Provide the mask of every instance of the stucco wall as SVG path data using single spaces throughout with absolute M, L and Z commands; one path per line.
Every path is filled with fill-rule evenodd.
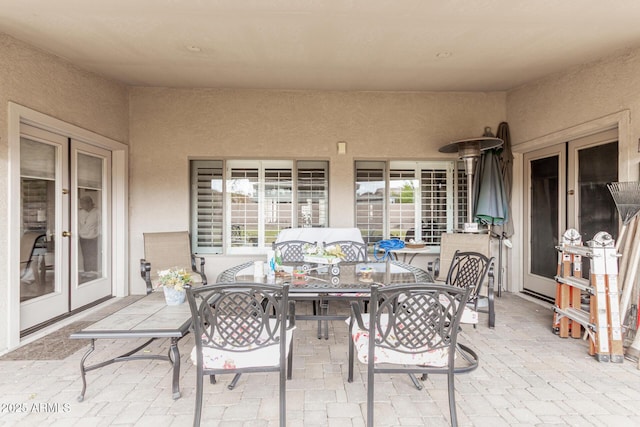
M 589 64 L 585 64 L 509 91 L 507 95 L 507 116 L 516 155 L 514 163 L 513 217 L 516 228 L 513 248 L 508 255 L 511 262 L 509 282 L 511 290 L 522 290 L 525 265 L 524 260 L 523 226 L 527 223 L 523 210 L 524 202 L 524 166 L 522 152 L 573 139 L 585 132 L 594 132 L 594 127 L 611 124 L 611 118 L 625 117 L 618 124 L 622 126 L 619 133 L 619 176 L 621 181 L 639 180 L 640 166 L 640 155 L 638 145 L 640 133 L 640 49 L 633 49 Z
M 637 141 L 640 134 L 640 49 L 634 49 L 621 54 L 577 67 L 510 91 L 507 96 L 507 113 L 513 144 L 519 144 L 595 120 L 602 117 L 625 110 L 630 112 L 630 131 L 631 141 Z M 638 180 L 638 165 L 640 158 L 637 144 L 630 144 L 623 156 L 629 163 L 623 167 L 629 167 L 629 180 Z
M 0 222 L 5 228 L 0 235 L 0 259 L 3 266 L 0 269 L 0 313 L 6 313 L 7 296 L 9 287 L 6 262 L 9 249 L 6 228 L 8 223 L 8 129 L 7 125 L 8 113 L 8 102 L 11 101 L 64 121 L 124 143 L 128 141 L 128 90 L 126 86 L 81 70 L 65 61 L 36 49 L 4 34 L 0 34 Z M 7 341 L 7 327 L 0 327 L 0 351 L 4 348 Z
M 330 161 L 330 225 L 335 227 L 354 226 L 353 180 L 354 159 L 419 159 L 452 158 L 438 153 L 438 148 L 452 140 L 482 135 L 485 126 L 497 127 L 506 117 L 505 93 L 400 93 L 285 91 L 133 88 L 131 92 L 130 175 L 130 223 L 131 273 L 138 271 L 137 259 L 143 256 L 142 232 L 189 229 L 189 180 L 188 159 L 193 158 L 244 158 L 325 159 Z M 211 256 L 207 263 L 207 275 L 213 279 L 224 266 L 240 262 L 239 257 Z M 337 155 L 337 141 L 347 141 L 347 155 Z M 142 292 L 143 281 L 132 279 L 132 292 Z

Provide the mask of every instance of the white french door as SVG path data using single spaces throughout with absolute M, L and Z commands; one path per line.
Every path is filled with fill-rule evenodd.
M 525 266 L 523 288 L 525 292 L 553 302 L 556 289 L 557 253 L 555 249 L 567 228 L 575 228 L 582 236 L 583 243 L 592 239 L 598 231 L 607 231 L 616 239 L 618 230 L 618 216 L 614 201 L 605 185 L 618 179 L 618 151 L 617 130 L 611 130 L 524 154 L 525 174 L 525 237 L 524 254 Z M 588 265 L 584 264 L 583 276 L 588 277 Z
M 64 136 L 21 123 L 20 130 L 20 223 L 21 227 L 20 262 L 20 331 L 26 330 L 112 294 L 110 247 L 110 220 L 111 192 L 110 183 L 111 157 L 110 152 Z M 86 234 L 89 220 L 94 221 L 90 234 Z
M 110 184 L 111 156 L 109 151 L 72 139 L 71 144 L 71 166 L 70 170 L 71 182 L 71 246 L 70 256 L 71 266 L 70 289 L 70 308 L 73 310 L 112 294 L 111 277 L 111 224 L 109 212 L 111 211 L 111 189 Z

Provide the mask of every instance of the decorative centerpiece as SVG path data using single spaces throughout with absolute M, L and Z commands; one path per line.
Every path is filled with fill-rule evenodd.
M 183 268 L 170 268 L 170 269 L 158 271 L 158 279 L 156 283 L 156 287 L 162 287 L 164 292 L 165 298 L 167 305 L 178 305 L 184 303 L 186 295 L 185 285 L 192 284 L 192 278 L 190 272 Z
M 328 264 L 330 265 L 337 264 L 346 257 L 341 248 L 340 245 L 332 245 L 324 247 L 322 244 L 317 245 L 307 244 L 303 247 L 304 253 L 304 261 L 306 262 L 322 264 Z
M 372 267 L 362 267 L 358 272 L 361 281 L 366 282 L 371 282 L 373 281 L 372 277 L 374 270 Z
M 302 269 L 294 269 L 292 272 L 293 277 L 297 279 L 303 279 L 306 277 L 307 273 L 308 272 Z

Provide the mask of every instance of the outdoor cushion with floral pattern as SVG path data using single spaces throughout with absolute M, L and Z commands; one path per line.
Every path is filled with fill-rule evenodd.
M 261 366 L 277 366 L 280 361 L 280 348 L 279 344 L 272 345 L 265 347 L 260 347 L 254 344 L 240 349 L 248 351 L 231 351 L 213 347 L 206 347 L 206 340 L 203 344 L 203 365 L 204 369 L 231 369 Z M 295 328 L 295 326 L 286 332 L 286 345 L 287 357 Z M 191 359 L 194 364 L 197 364 L 197 347 L 194 346 L 191 355 Z M 214 341 L 220 345 L 223 341 L 217 332 L 216 332 L 213 337 Z M 237 350 L 238 346 L 232 349 Z M 254 350 L 250 349 L 257 348 Z
M 375 347 L 375 363 L 386 363 L 440 367 L 445 367 L 448 363 L 448 348 L 432 349 L 410 349 L 399 345 L 398 350 L 381 347 Z M 366 330 L 361 330 L 356 322 L 352 331 L 352 337 L 359 361 L 365 364 L 368 363 L 369 329 L 369 317 L 368 313 L 362 313 L 362 319 Z M 384 314 L 381 317 L 382 328 L 385 329 L 388 316 Z M 394 337 L 390 336 L 389 341 L 394 343 Z M 351 319 L 346 319 L 348 324 Z M 377 333 L 378 338 L 381 336 Z

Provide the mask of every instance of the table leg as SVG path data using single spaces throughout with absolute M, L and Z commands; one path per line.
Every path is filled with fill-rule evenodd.
M 85 353 L 80 362 L 81 379 L 83 383 L 82 390 L 80 394 L 77 399 L 78 402 L 83 402 L 87 384 L 86 382 L 86 375 L 85 362 L 90 353 L 92 353 L 95 349 L 95 339 L 91 339 L 90 349 Z
M 171 344 L 169 350 L 169 359 L 172 363 L 173 367 L 172 392 L 172 396 L 174 400 L 180 398 L 181 396 L 179 385 L 180 363 L 180 357 L 179 350 L 177 345 L 179 338 L 171 338 Z
M 329 327 L 328 324 L 328 320 L 319 320 L 319 324 L 318 339 L 325 338 L 323 339 L 328 340 L 328 336 L 329 332 L 328 331 Z M 328 300 L 321 300 L 320 308 L 322 316 L 328 316 L 328 312 L 329 302 Z M 321 332 L 324 327 L 324 334 Z

